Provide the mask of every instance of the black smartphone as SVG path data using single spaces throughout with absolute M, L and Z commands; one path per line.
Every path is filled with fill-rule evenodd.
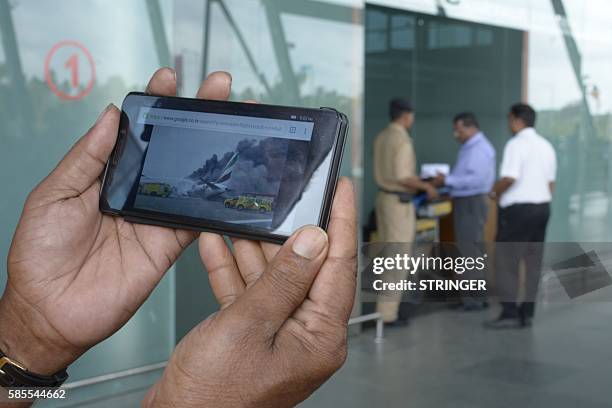
M 314 109 L 147 95 L 143 93 L 131 92 L 124 100 L 116 145 L 107 164 L 100 196 L 100 210 L 104 213 L 123 217 L 130 222 L 221 233 L 226 235 L 281 243 L 302 225 L 313 224 L 325 229 L 328 223 L 349 122 L 345 115 L 332 108 Z

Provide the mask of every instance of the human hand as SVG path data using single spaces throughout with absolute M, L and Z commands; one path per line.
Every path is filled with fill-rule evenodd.
M 425 189 L 427 196 L 428 200 L 431 201 L 436 199 L 439 198 L 439 194 L 435 186 L 429 183 L 425 183 Z
M 327 234 L 314 226 L 305 227 L 294 233 L 282 247 L 245 240 L 234 240 L 234 254 L 230 250 L 221 236 L 204 232 L 199 239 L 200 250 L 215 295 L 222 309 L 194 328 L 177 346 L 161 379 L 147 394 L 142 406 L 169 407 L 284 407 L 293 406 L 308 397 L 342 365 L 346 357 L 347 323 L 353 305 L 356 282 L 356 251 L 357 235 L 355 201 L 352 185 L 347 179 L 341 179 L 338 184 Z
M 434 186 L 439 187 L 444 186 L 445 184 L 445 175 L 441 173 L 437 173 L 437 174 L 431 181 Z
M 8 282 L 0 303 L 0 350 L 36 374 L 52 374 L 64 368 L 89 348 L 111 335 L 126 323 L 141 305 L 185 247 L 195 239 L 196 233 L 181 230 L 127 223 L 123 219 L 101 214 L 98 207 L 101 174 L 116 141 L 120 111 L 110 104 L 93 126 L 74 146 L 51 173 L 29 194 L 16 230 L 8 257 Z M 197 97 L 212 99 L 228 99 L 232 77 L 225 73 L 213 73 L 201 86 Z M 147 93 L 159 95 L 174 95 L 176 91 L 176 78 L 173 70 L 164 67 L 155 73 L 148 84 Z

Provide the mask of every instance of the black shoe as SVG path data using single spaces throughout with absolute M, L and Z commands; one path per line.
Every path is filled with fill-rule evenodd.
M 519 308 L 518 313 L 522 327 L 532 327 L 532 320 L 534 313 L 535 303 L 523 303 Z
M 384 322 L 384 326 L 388 328 L 405 327 L 409 324 L 409 323 L 408 319 L 403 318 L 399 318 L 395 320 L 388 322 Z
M 483 326 L 488 329 L 513 329 L 517 328 L 526 327 L 522 323 L 518 316 L 514 317 L 507 317 L 501 316 L 497 319 L 492 321 L 484 322 Z
M 531 327 L 532 325 L 532 317 L 526 316 L 521 316 L 520 321 L 521 326 L 524 327 Z

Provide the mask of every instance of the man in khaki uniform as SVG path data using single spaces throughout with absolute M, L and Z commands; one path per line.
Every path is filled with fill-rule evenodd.
M 430 199 L 437 196 L 437 192 L 432 185 L 421 180 L 416 173 L 416 158 L 411 137 L 408 132 L 414 122 L 414 114 L 413 109 L 409 101 L 402 99 L 393 99 L 390 103 L 390 113 L 391 123 L 377 135 L 374 142 L 373 157 L 373 168 L 375 181 L 379 189 L 376 202 L 376 217 L 378 234 L 381 242 L 392 243 L 413 243 L 415 236 L 415 226 L 416 218 L 415 209 L 409 196 L 419 190 L 425 190 Z M 397 317 L 402 294 L 399 290 L 383 294 L 377 303 L 377 311 L 381 313 L 384 322 L 390 325 L 405 325 L 408 320 L 404 317 Z M 382 278 L 389 282 L 397 282 L 406 278 L 408 271 L 390 270 L 383 273 Z

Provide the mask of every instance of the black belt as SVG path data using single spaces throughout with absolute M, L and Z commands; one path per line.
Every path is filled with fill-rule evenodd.
M 392 194 L 397 196 L 399 198 L 400 202 L 407 203 L 413 202 L 412 201 L 414 197 L 414 194 L 404 191 L 393 191 L 382 188 L 379 188 L 380 191 L 388 194 Z

